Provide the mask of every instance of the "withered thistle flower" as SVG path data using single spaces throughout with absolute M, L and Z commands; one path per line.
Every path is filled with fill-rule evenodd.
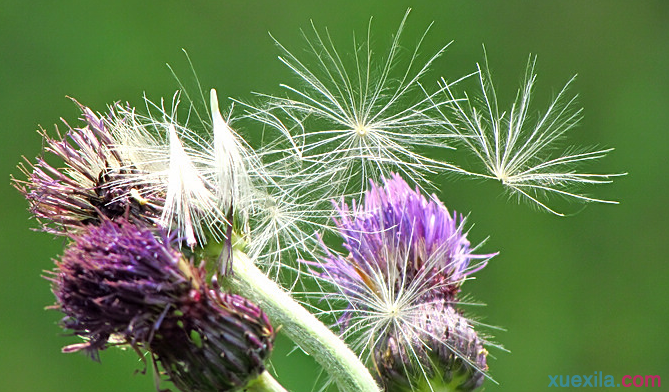
M 61 235 L 80 228 L 86 225 L 99 223 L 103 218 L 114 219 L 123 215 L 134 221 L 152 223 L 160 216 L 161 203 L 159 199 L 153 197 L 147 198 L 140 196 L 140 191 L 119 181 L 136 170 L 116 147 L 114 139 L 104 121 L 97 116 L 87 107 L 79 105 L 86 125 L 80 128 L 72 128 L 63 120 L 69 130 L 64 136 L 57 130 L 56 137 L 50 137 L 44 129 L 40 132 L 46 144 L 45 151 L 57 160 L 62 160 L 63 166 L 48 162 L 44 157 L 38 157 L 35 163 L 20 166 L 28 180 L 14 180 L 14 185 L 30 202 L 30 210 L 42 225 L 45 231 Z
M 195 391 L 226 391 L 241 388 L 265 370 L 264 363 L 272 349 L 274 332 L 266 316 L 256 305 L 237 295 L 221 293 L 218 287 L 210 288 L 204 281 L 205 269 L 193 267 L 177 249 L 177 243 L 163 234 L 156 236 L 151 229 L 139 227 L 122 218 L 115 221 L 106 219 L 76 235 L 72 235 L 73 242 L 68 246 L 52 278 L 58 308 L 66 314 L 61 324 L 86 339 L 85 343 L 65 347 L 66 352 L 85 350 L 96 359 L 100 350 L 112 345 L 127 344 L 137 350 L 149 350 L 155 361 L 161 364 L 169 379 L 182 390 Z
M 336 286 L 348 306 L 339 320 L 344 336 L 352 338 L 354 346 L 372 360 L 380 383 L 389 391 L 431 390 L 437 386 L 446 384 L 459 390 L 472 390 L 480 386 L 487 370 L 486 358 L 487 352 L 472 325 L 455 307 L 462 284 L 471 274 L 481 269 L 494 254 L 475 255 L 464 230 L 464 218 L 448 211 L 435 197 L 427 199 L 417 190 L 411 189 L 400 176 L 394 175 L 381 187 L 372 183 L 361 206 L 352 205 L 352 212 L 346 204 L 337 206 L 340 216 L 336 223 L 349 255 L 345 257 L 326 250 L 328 256 L 318 266 L 323 270 L 318 275 Z

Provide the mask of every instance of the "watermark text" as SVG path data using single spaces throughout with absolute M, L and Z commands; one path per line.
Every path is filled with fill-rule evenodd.
M 549 381 L 548 387 L 661 387 L 661 377 L 658 375 L 624 375 L 621 381 L 617 383 L 613 375 L 605 375 L 601 371 L 588 375 L 548 375 Z

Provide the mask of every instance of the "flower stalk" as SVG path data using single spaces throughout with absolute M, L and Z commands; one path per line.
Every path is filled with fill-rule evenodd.
M 336 382 L 341 391 L 360 392 L 380 392 L 379 387 L 363 363 L 345 343 L 312 314 L 294 300 L 291 295 L 266 276 L 260 269 L 255 266 L 245 253 L 235 249 L 233 253 L 232 274 L 225 282 L 230 289 L 258 304 L 269 317 L 273 325 L 280 329 L 304 351 L 313 357 Z
M 259 375 L 257 379 L 248 385 L 245 390 L 248 392 L 287 392 L 287 390 L 273 377 L 266 370 L 263 373 Z

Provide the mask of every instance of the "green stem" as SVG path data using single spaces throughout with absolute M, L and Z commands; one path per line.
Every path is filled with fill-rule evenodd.
M 244 390 L 248 392 L 287 392 L 287 390 L 275 379 L 265 370 L 258 378 L 248 385 Z
M 253 301 L 264 310 L 276 328 L 279 328 L 304 351 L 313 357 L 336 382 L 341 391 L 356 392 L 380 392 L 379 387 L 365 366 L 346 344 L 312 314 L 294 300 L 291 295 L 269 278 L 242 252 L 235 250 L 233 254 L 233 276 L 226 281 L 231 289 Z

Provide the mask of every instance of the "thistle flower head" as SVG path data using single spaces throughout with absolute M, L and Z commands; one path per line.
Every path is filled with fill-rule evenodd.
M 387 287 L 393 290 L 387 294 L 410 294 L 417 295 L 416 300 L 427 300 L 437 297 L 451 299 L 456 295 L 467 276 L 484 267 L 491 255 L 474 255 L 464 229 L 464 218 L 456 213 L 451 213 L 435 197 L 428 199 L 422 195 L 418 189 L 412 189 L 399 175 L 395 174 L 381 187 L 372 182 L 370 190 L 366 192 L 363 205 L 358 207 L 353 203 L 353 211 L 344 203 L 337 207 L 340 217 L 336 223 L 349 256 L 345 258 L 331 253 L 323 267 L 326 275 L 337 274 L 338 283 L 345 288 L 364 289 L 381 294 Z
M 496 93 L 487 64 L 483 67 L 478 66 L 478 74 L 482 95 L 480 100 L 466 98 L 458 100 L 447 83 L 443 81 L 444 93 L 452 99 L 449 111 L 444 107 L 435 107 L 441 114 L 446 126 L 462 137 L 458 139 L 475 157 L 482 165 L 482 170 L 470 170 L 468 174 L 500 181 L 511 192 L 556 215 L 563 215 L 548 203 L 548 196 L 560 196 L 569 200 L 587 202 L 618 203 L 614 201 L 595 198 L 586 195 L 579 189 L 586 185 L 610 183 L 612 178 L 623 174 L 598 174 L 580 171 L 580 166 L 603 157 L 613 149 L 598 150 L 573 147 L 558 149 L 558 145 L 568 131 L 575 127 L 582 116 L 582 109 L 576 106 L 576 96 L 569 96 L 568 89 L 574 77 L 563 87 L 544 113 L 540 114 L 534 124 L 530 124 L 530 107 L 536 76 L 534 72 L 536 57 L 529 57 L 524 81 L 509 112 L 501 112 L 498 105 Z
M 393 171 L 399 172 L 422 183 L 428 183 L 424 173 L 437 169 L 455 168 L 422 155 L 419 149 L 425 146 L 443 146 L 452 133 L 444 131 L 439 119 L 426 114 L 432 107 L 444 105 L 451 100 L 437 91 L 425 95 L 421 80 L 432 64 L 445 50 L 448 45 L 442 47 L 425 60 L 418 54 L 427 30 L 406 59 L 402 59 L 401 39 L 408 14 L 407 10 L 385 56 L 378 56 L 373 53 L 371 41 L 371 22 L 366 37 L 361 43 L 354 35 L 352 53 L 345 54 L 334 44 L 328 30 L 321 32 L 312 23 L 313 35 L 304 34 L 311 55 L 307 58 L 300 58 L 277 41 L 282 54 L 279 58 L 297 77 L 301 85 L 282 85 L 288 92 L 287 97 L 264 96 L 268 101 L 268 108 L 256 109 L 253 116 L 272 127 L 277 127 L 292 140 L 292 146 L 304 161 L 314 166 L 314 175 L 331 176 L 334 172 L 340 177 L 334 195 L 352 192 L 361 193 L 368 179 L 379 179 Z M 360 178 L 360 182 L 351 179 Z
M 56 234 L 63 234 L 80 229 L 87 224 L 95 224 L 106 218 L 114 219 L 120 216 L 126 216 L 135 221 L 150 224 L 157 221 L 162 207 L 160 200 L 152 196 L 141 197 L 142 184 L 128 184 L 118 180 L 135 173 L 139 170 L 130 159 L 118 150 L 111 131 L 106 123 L 85 106 L 79 105 L 86 125 L 80 128 L 73 128 L 66 124 L 70 130 L 64 135 L 57 133 L 56 137 L 49 136 L 46 131 L 40 131 L 46 143 L 45 151 L 63 161 L 64 167 L 58 167 L 43 157 L 37 158 L 36 163 L 20 167 L 27 177 L 26 181 L 14 180 L 14 184 L 30 203 L 30 210 L 42 224 L 44 230 Z
M 265 314 L 254 304 L 239 296 L 222 293 L 218 287 L 210 288 L 204 281 L 204 268 L 194 268 L 177 249 L 176 243 L 163 233 L 157 236 L 149 228 L 142 228 L 121 219 L 117 221 L 103 220 L 99 226 L 90 226 L 81 234 L 73 236 L 73 242 L 66 250 L 52 278 L 59 308 L 66 316 L 62 322 L 63 326 L 84 337 L 87 342 L 66 347 L 64 351 L 70 352 L 84 349 L 97 359 L 98 351 L 114 344 L 128 344 L 137 350 L 142 349 L 149 350 L 155 360 L 161 364 L 169 379 L 183 390 L 214 391 L 238 390 L 264 371 L 264 363 L 272 349 L 274 332 Z
M 334 284 L 348 305 L 339 321 L 344 334 L 354 339 L 354 346 L 374 359 L 380 377 L 384 383 L 388 375 L 400 367 L 406 370 L 404 379 L 412 386 L 417 385 L 411 373 L 420 368 L 421 379 L 432 379 L 431 363 L 443 370 L 448 354 L 471 367 L 470 376 L 486 371 L 485 360 L 477 360 L 480 343 L 476 353 L 462 352 L 460 338 L 470 338 L 455 318 L 457 313 L 451 307 L 459 302 L 457 296 L 464 281 L 473 273 L 481 269 L 494 254 L 476 255 L 464 233 L 464 219 L 456 214 L 451 214 L 435 197 L 428 199 L 417 190 L 411 189 L 399 175 L 393 175 L 382 187 L 372 183 L 361 207 L 352 206 L 353 212 L 344 204 L 338 207 L 340 218 L 335 222 L 345 242 L 344 246 L 349 253 L 346 257 L 335 254 L 326 249 L 328 255 L 322 263 L 315 263 L 321 270 L 320 277 Z
M 105 219 L 97 226 L 89 226 L 81 233 L 73 236 L 73 241 L 66 249 L 52 279 L 54 293 L 57 299 L 58 307 L 66 316 L 62 322 L 63 326 L 86 339 L 88 343 L 72 347 L 78 349 L 86 348 L 93 356 L 97 356 L 97 350 L 105 348 L 110 338 L 125 343 L 136 345 L 150 341 L 166 312 L 174 312 L 178 303 L 186 301 L 194 283 L 180 268 L 182 255 L 172 248 L 168 237 L 157 238 L 150 229 L 143 229 L 120 218 L 116 223 Z

